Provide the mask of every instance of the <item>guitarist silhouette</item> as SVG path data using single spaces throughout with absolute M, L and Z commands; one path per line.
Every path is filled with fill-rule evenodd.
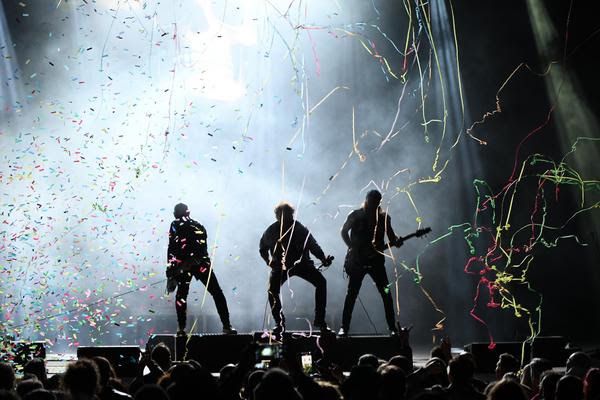
M 167 279 L 167 290 L 170 294 L 177 287 L 176 298 L 176 309 L 179 329 L 177 335 L 185 335 L 187 308 L 187 298 L 192 277 L 202 282 L 213 298 L 220 318 L 223 325 L 223 334 L 236 334 L 237 332 L 230 324 L 228 308 L 226 300 L 211 266 L 211 262 L 207 250 L 207 236 L 206 229 L 198 222 L 190 218 L 190 213 L 187 205 L 180 203 L 174 207 L 174 215 L 175 219 L 171 224 L 169 232 L 169 242 L 167 255 L 168 259 L 168 266 L 166 271 Z
M 372 190 L 367 193 L 365 201 L 361 208 L 353 211 L 349 214 L 341 230 L 341 235 L 348 248 L 344 268 L 349 277 L 348 286 L 343 309 L 342 325 L 338 333 L 339 336 L 347 336 L 351 320 L 352 312 L 364 278 L 367 274 L 371 276 L 383 301 L 386 320 L 391 335 L 398 336 L 398 326 L 395 319 L 392 297 L 385 267 L 385 257 L 383 252 L 388 246 L 385 242 L 386 234 L 389 241 L 389 246 L 401 247 L 404 241 L 402 237 L 397 237 L 392 228 L 390 216 L 380 208 L 382 196 L 378 190 Z
M 324 331 L 329 331 L 325 321 L 326 303 L 326 281 L 322 274 L 316 268 L 309 254 L 311 253 L 321 261 L 323 266 L 329 266 L 333 260 L 333 256 L 326 256 L 314 237 L 307 228 L 294 218 L 294 209 L 288 202 L 283 202 L 276 206 L 274 210 L 277 221 L 270 225 L 265 231 L 260 239 L 259 250 L 261 256 L 265 262 L 271 269 L 268 292 L 268 299 L 276 326 L 273 331 L 276 336 L 281 334 L 285 329 L 285 318 L 283 314 L 280 296 L 280 288 L 289 277 L 298 276 L 315 286 L 315 317 L 313 325 Z

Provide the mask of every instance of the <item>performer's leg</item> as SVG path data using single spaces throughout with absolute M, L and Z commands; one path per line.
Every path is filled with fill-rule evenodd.
M 271 309 L 272 315 L 275 322 L 278 327 L 283 327 L 285 324 L 285 318 L 282 311 L 282 306 L 280 296 L 280 288 L 287 278 L 287 272 L 279 269 L 272 269 L 270 275 L 268 293 L 268 298 Z
M 187 297 L 188 295 L 191 278 L 190 274 L 185 273 L 178 279 L 176 295 L 176 309 L 179 331 L 184 331 L 186 324 Z
M 378 263 L 368 270 L 369 275 L 371 276 L 376 285 L 377 289 L 382 297 L 387 324 L 389 329 L 393 331 L 396 331 L 396 321 L 394 311 L 392 295 L 384 263 Z
M 321 326 L 325 324 L 325 320 L 327 297 L 327 284 L 326 280 L 321 273 L 312 265 L 308 266 L 302 266 L 296 270 L 294 274 L 300 277 L 315 286 L 315 325 Z
M 359 270 L 349 275 L 348 287 L 345 299 L 344 304 L 342 319 L 342 328 L 347 332 L 349 328 L 351 320 L 352 314 L 356 299 L 359 293 L 365 274 L 365 270 Z
M 224 328 L 230 328 L 231 326 L 228 308 L 226 300 L 213 269 L 209 280 L 209 270 L 206 270 L 205 272 L 198 275 L 198 279 L 205 285 L 207 290 L 213 298 L 219 316 Z

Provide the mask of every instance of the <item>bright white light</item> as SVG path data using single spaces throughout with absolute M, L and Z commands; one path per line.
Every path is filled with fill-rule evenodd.
M 216 16 L 215 7 L 205 0 L 197 0 L 206 23 L 203 30 L 198 32 L 189 27 L 182 36 L 181 47 L 185 49 L 184 65 L 188 67 L 186 83 L 195 88 L 200 88 L 203 96 L 210 99 L 225 101 L 235 101 L 245 95 L 245 84 L 240 76 L 235 76 L 232 53 L 235 46 L 252 46 L 257 44 L 257 34 L 255 25 L 248 19 L 244 19 L 243 24 L 235 26 L 227 24 Z
M 3 7 L 0 5 L 0 50 L 0 77 L 2 80 L 0 86 L 0 113 L 12 111 L 15 107 L 19 92 L 16 81 L 15 72 L 17 69 L 17 62 L 15 53 L 6 22 Z

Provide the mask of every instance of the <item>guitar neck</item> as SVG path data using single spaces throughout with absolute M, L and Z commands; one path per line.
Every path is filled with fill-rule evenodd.
M 405 241 L 416 236 L 416 233 L 413 233 L 406 236 L 401 237 L 401 240 L 404 241 Z M 384 244 L 384 248 L 386 248 L 390 246 L 395 247 L 396 247 L 396 245 L 391 243 L 392 242 L 387 242 Z
M 432 229 L 429 228 L 426 228 L 418 230 L 417 231 L 407 235 L 400 238 L 403 242 L 409 239 L 416 237 L 420 237 L 427 233 Z
M 412 233 L 408 235 L 402 237 L 402 240 L 405 241 L 409 239 L 417 236 L 417 233 L 415 232 L 413 233 Z
M 425 235 L 430 232 L 431 232 L 431 228 L 427 227 L 427 228 L 420 229 L 412 233 L 405 236 L 400 237 L 399 239 L 402 243 L 403 242 L 414 237 L 420 237 Z M 392 246 L 396 246 L 398 244 L 386 243 L 385 243 L 384 247 Z

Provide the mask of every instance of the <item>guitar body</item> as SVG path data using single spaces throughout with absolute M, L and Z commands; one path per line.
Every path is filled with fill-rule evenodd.
M 373 250 L 365 252 L 352 248 L 348 250 L 345 258 L 344 267 L 346 274 L 353 275 L 361 272 L 375 265 L 383 265 L 385 261 L 384 255 L 380 254 Z
M 356 248 L 349 248 L 347 252 L 344 267 L 345 272 L 349 275 L 359 273 L 375 265 L 383 265 L 385 262 L 385 257 L 382 250 L 375 249 L 372 245 L 366 247 Z M 400 247 L 403 243 L 405 241 L 414 237 L 421 237 L 432 231 L 431 228 L 427 227 L 418 230 L 406 236 L 402 237 L 396 243 L 385 244 L 384 249 L 391 247 Z

